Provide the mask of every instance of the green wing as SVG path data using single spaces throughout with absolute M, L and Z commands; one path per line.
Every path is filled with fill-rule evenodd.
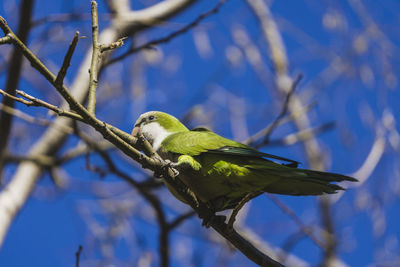
M 161 149 L 166 152 L 170 152 L 179 154 L 183 154 L 191 156 L 196 156 L 201 153 L 206 152 L 210 150 L 217 150 L 221 148 L 226 146 L 246 148 L 247 146 L 231 140 L 225 138 L 214 133 L 210 131 L 204 130 L 196 130 L 192 131 L 188 131 L 175 133 L 169 136 L 163 141 L 161 145 Z
M 215 154 L 220 154 L 236 156 L 241 156 L 259 158 L 268 158 L 288 162 L 290 166 L 297 167 L 298 162 L 293 160 L 265 153 L 263 153 L 245 145 L 223 137 L 204 128 L 195 128 L 195 130 L 176 133 L 169 136 L 162 143 L 162 149 L 166 151 L 178 154 L 183 154 L 191 156 L 197 156 L 204 152 Z

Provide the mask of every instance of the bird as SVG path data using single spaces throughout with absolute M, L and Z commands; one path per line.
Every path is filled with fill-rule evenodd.
M 190 130 L 175 117 L 169 114 L 158 111 L 149 111 L 139 116 L 130 135 L 137 136 L 141 135 L 146 138 L 161 158 L 168 161 L 179 173 L 179 178 L 194 194 L 197 199 L 204 203 L 215 212 L 235 208 L 242 199 L 249 195 L 256 196 L 264 192 L 283 195 L 304 196 L 312 195 L 333 194 L 345 189 L 334 182 L 347 181 L 356 182 L 355 178 L 339 174 L 298 168 L 299 162 L 275 155 L 264 153 L 244 144 L 225 138 L 204 127 L 200 127 Z M 166 185 L 173 195 L 181 201 L 186 203 L 185 199 L 167 182 Z

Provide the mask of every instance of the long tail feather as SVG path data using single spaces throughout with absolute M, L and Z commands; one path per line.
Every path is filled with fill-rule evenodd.
M 289 195 L 311 195 L 332 194 L 337 193 L 338 190 L 346 190 L 342 187 L 332 182 L 339 182 L 346 181 L 357 182 L 355 178 L 339 174 L 301 169 L 285 167 L 284 169 L 280 168 L 273 170 L 269 169 L 265 171 L 265 176 L 276 177 L 275 181 L 268 185 L 264 188 L 265 192 Z

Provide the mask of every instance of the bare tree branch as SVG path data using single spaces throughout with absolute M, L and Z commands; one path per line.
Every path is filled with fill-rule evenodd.
M 264 132 L 264 138 L 261 142 L 257 144 L 249 143 L 249 145 L 256 147 L 254 148 L 259 148 L 263 146 L 268 144 L 270 139 L 270 136 L 277 126 L 279 126 L 284 118 L 288 111 L 288 110 L 290 99 L 295 90 L 298 85 L 298 84 L 302 78 L 302 74 L 299 74 L 293 82 L 293 83 L 290 89 L 286 94 L 286 96 L 280 113 L 277 117 L 271 124 L 267 126 Z
M 101 53 L 100 51 L 99 36 L 98 14 L 97 11 L 97 1 L 91 1 L 92 28 L 92 54 L 90 70 L 89 69 L 90 77 L 89 85 L 88 102 L 87 109 L 91 114 L 95 114 L 96 99 L 96 95 L 98 82 L 98 71 Z
M 60 71 L 59 71 L 55 80 L 55 84 L 58 86 L 62 86 L 63 81 L 66 75 L 68 68 L 69 68 L 73 53 L 79 40 L 79 34 L 78 30 L 75 34 L 71 43 L 66 54 L 62 65 Z
M 16 214 L 25 203 L 42 171 L 41 166 L 31 162 L 22 162 L 13 177 L 0 194 L 0 244 L 3 244 L 6 234 L 13 219 Z M 130 11 L 131 16 L 125 14 L 122 19 L 118 15 L 113 21 L 110 27 L 102 31 L 99 37 L 100 43 L 108 43 L 146 28 L 142 25 L 148 25 L 146 22 L 150 20 L 157 23 L 178 13 L 195 2 L 192 0 L 166 0 L 151 7 L 136 11 Z M 63 143 L 67 136 L 64 132 L 60 131 L 57 126 L 49 128 L 28 152 L 28 156 L 45 155 L 51 155 L 55 153 Z M 71 93 L 79 102 L 83 102 L 88 92 L 89 75 L 87 75 L 87 70 L 89 69 L 91 52 L 89 50 L 81 64 L 71 88 Z M 55 125 L 62 124 L 67 126 L 71 126 L 72 120 L 61 117 L 56 119 Z

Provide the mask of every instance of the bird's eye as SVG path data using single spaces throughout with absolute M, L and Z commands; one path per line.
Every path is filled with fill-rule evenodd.
M 150 115 L 148 119 L 151 120 L 149 121 L 154 120 L 155 116 L 151 115 L 151 117 Z

